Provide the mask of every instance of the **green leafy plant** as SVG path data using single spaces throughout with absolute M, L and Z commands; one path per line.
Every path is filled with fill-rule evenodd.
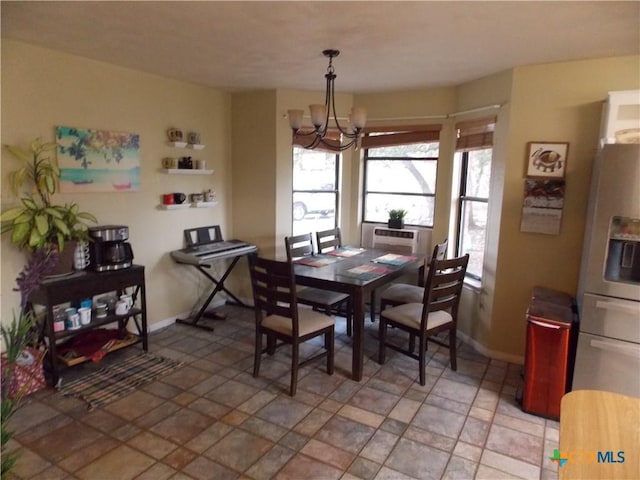
M 0 324 L 0 332 L 4 345 L 1 367 L 0 440 L 1 469 L 0 478 L 4 478 L 14 465 L 17 459 L 16 452 L 8 450 L 8 443 L 14 434 L 9 427 L 9 420 L 22 404 L 23 397 L 32 386 L 35 376 L 30 377 L 16 392 L 13 380 L 16 366 L 20 357 L 28 346 L 36 347 L 38 343 L 38 320 L 31 309 L 27 307 L 29 297 L 34 290 L 38 288 L 51 265 L 57 263 L 57 251 L 51 254 L 43 249 L 34 253 L 16 279 L 17 289 L 21 295 L 21 301 L 19 315 L 14 312 L 12 322 L 8 325 Z
M 408 212 L 404 209 L 391 209 L 393 210 L 389 210 L 389 219 L 400 220 L 404 219 Z
M 88 241 L 88 226 L 86 222 L 97 222 L 95 216 L 89 213 L 80 211 L 76 203 L 52 205 L 51 196 L 56 193 L 60 174 L 58 167 L 53 163 L 51 158 L 58 144 L 51 142 L 43 143 L 39 137 L 31 143 L 30 150 L 26 151 L 14 146 L 5 145 L 6 150 L 24 162 L 23 166 L 10 174 L 11 187 L 15 195 L 19 197 L 22 186 L 29 185 L 33 188 L 30 193 L 22 195 L 20 199 L 21 205 L 5 210 L 0 217 L 2 233 L 11 232 L 11 241 L 20 247 L 30 251 L 46 248 L 50 249 L 55 246 L 58 251 L 62 251 L 67 240 Z
M 32 344 L 35 321 L 34 314 L 22 311 L 19 315 L 14 314 L 13 320 L 8 327 L 0 326 L 1 335 L 4 342 L 6 350 L 3 354 L 2 381 L 2 391 L 0 409 L 0 436 L 1 472 L 0 477 L 5 478 L 5 474 L 11 470 L 17 459 L 17 453 L 7 449 L 8 443 L 13 436 L 8 424 L 10 419 L 19 407 L 26 391 L 31 386 L 29 382 L 25 383 L 17 393 L 10 394 L 17 359 L 28 345 Z

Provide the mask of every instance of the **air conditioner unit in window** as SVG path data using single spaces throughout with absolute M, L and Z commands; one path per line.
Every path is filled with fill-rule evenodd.
M 374 248 L 384 249 L 392 252 L 412 254 L 419 252 L 419 231 L 408 229 L 391 229 L 383 227 L 375 227 L 372 231 L 373 238 L 371 243 Z

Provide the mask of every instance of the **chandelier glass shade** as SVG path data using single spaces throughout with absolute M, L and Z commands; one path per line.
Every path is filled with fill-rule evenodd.
M 343 127 L 339 122 L 335 107 L 335 96 L 334 84 L 336 76 L 332 62 L 333 58 L 339 55 L 339 50 L 328 49 L 323 51 L 323 55 L 329 58 L 329 64 L 325 75 L 326 83 L 325 104 L 313 104 L 309 106 L 313 129 L 305 129 L 303 125 L 304 111 L 300 109 L 288 110 L 289 122 L 295 137 L 308 137 L 308 143 L 295 142 L 307 149 L 313 149 L 321 145 L 328 150 L 343 151 L 353 146 L 357 149 L 359 147 L 367 117 L 366 109 L 359 107 L 353 107 L 349 116 L 348 125 Z M 335 127 L 329 126 L 330 114 L 332 114 Z

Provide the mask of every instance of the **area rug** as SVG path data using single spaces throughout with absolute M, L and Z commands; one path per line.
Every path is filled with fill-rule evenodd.
M 183 362 L 170 359 L 146 353 L 141 354 L 127 358 L 121 362 L 109 365 L 95 372 L 62 385 L 58 390 L 64 395 L 80 398 L 87 402 L 89 409 L 105 405 L 133 391 L 138 387 L 147 383 L 162 375 L 167 373 L 181 366 Z

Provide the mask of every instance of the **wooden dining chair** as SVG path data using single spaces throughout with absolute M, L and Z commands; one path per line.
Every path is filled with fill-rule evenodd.
M 335 313 L 346 316 L 346 331 L 348 336 L 352 336 L 352 310 L 351 299 L 348 294 L 312 287 L 299 287 L 297 294 L 298 302 L 304 304 L 308 305 L 315 309 L 323 311 L 328 315 Z M 313 235 L 309 233 L 285 237 L 285 245 L 288 262 L 294 262 L 303 258 L 314 256 Z
M 382 292 L 380 296 L 380 310 L 383 311 L 388 305 L 395 306 L 407 303 L 417 303 L 422 301 L 424 292 L 425 278 L 428 266 L 424 265 L 420 267 L 418 277 L 418 285 L 403 283 L 394 283 Z M 442 260 L 446 258 L 448 243 L 448 238 L 441 243 L 437 244 L 434 248 L 432 255 L 431 260 Z
M 454 372 L 457 368 L 456 357 L 456 339 L 458 306 L 469 258 L 468 254 L 452 259 L 432 260 L 428 272 L 423 297 L 421 302 L 408 303 L 385 309 L 380 315 L 379 332 L 379 343 L 378 362 L 384 365 L 387 347 L 418 360 L 419 364 L 419 380 L 421 385 L 425 386 L 425 364 L 427 348 L 427 341 L 431 341 L 449 349 L 451 368 Z M 395 327 L 418 338 L 418 351 L 416 355 L 413 350 L 405 349 L 393 343 L 387 341 L 387 326 Z M 442 331 L 449 331 L 448 344 L 433 335 Z
M 342 246 L 341 232 L 339 226 L 331 229 L 316 232 L 316 242 L 319 253 L 326 253 L 337 249 Z
M 290 344 L 292 349 L 291 379 L 289 392 L 292 397 L 296 394 L 298 373 L 299 367 L 319 358 L 327 356 L 327 373 L 332 376 L 334 369 L 334 321 L 332 317 L 307 307 L 298 308 L 295 278 L 292 262 L 284 262 L 262 258 L 255 255 L 249 255 L 249 264 L 255 311 L 255 345 L 253 377 L 259 377 L 261 357 L 265 352 L 271 355 L 282 345 Z M 324 334 L 324 351 L 301 362 L 299 358 L 299 345 L 303 342 Z M 267 339 L 266 349 L 262 347 L 263 334 Z

